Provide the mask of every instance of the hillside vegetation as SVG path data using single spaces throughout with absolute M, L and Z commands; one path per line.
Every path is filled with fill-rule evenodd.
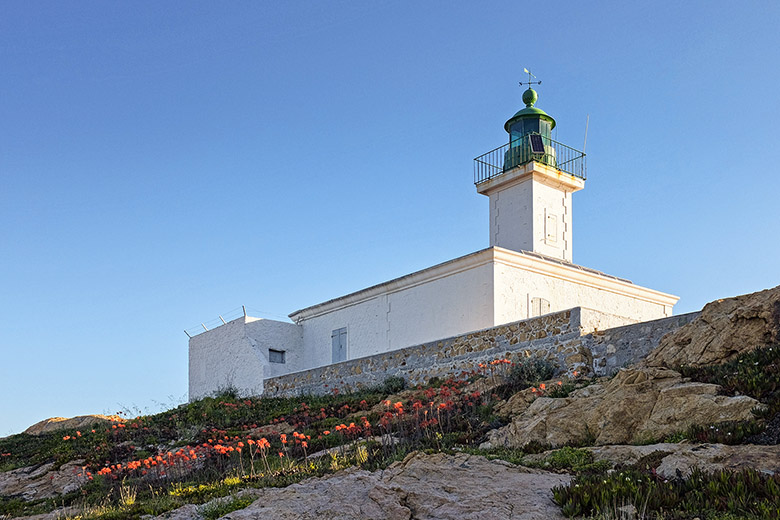
M 687 477 L 663 478 L 655 472 L 658 461 L 647 459 L 632 465 L 617 465 L 595 460 L 592 453 L 581 448 L 593 440 L 585 438 L 568 446 L 547 446 L 532 442 L 518 448 L 478 449 L 490 431 L 506 424 L 509 418 L 498 413 L 511 397 L 523 392 L 529 399 L 564 398 L 596 381 L 584 378 L 549 380 L 553 368 L 538 360 L 521 362 L 499 359 L 458 380 L 436 381 L 425 387 L 405 389 L 403 380 L 391 377 L 384 385 L 350 394 L 288 398 L 240 398 L 231 392 L 183 405 L 159 414 L 35 436 L 22 434 L 0 440 L 0 477 L 51 463 L 51 473 L 68 469 L 72 490 L 52 496 L 3 496 L 0 500 L 0 516 L 7 518 L 52 512 L 70 518 L 128 519 L 161 514 L 188 504 L 205 504 L 200 513 L 209 520 L 248 506 L 254 498 L 237 492 L 246 488 L 281 487 L 356 465 L 369 471 L 385 467 L 416 450 L 430 452 L 466 452 L 576 475 L 571 484 L 554 489 L 554 498 L 565 516 L 613 518 L 618 505 L 632 504 L 647 518 L 692 519 L 780 518 L 780 478 L 753 471 L 706 473 L 697 471 Z M 722 385 L 725 393 L 750 395 L 768 406 L 754 420 L 735 423 L 698 425 L 681 431 L 669 440 L 676 441 L 778 444 L 780 349 L 773 346 L 746 353 L 724 365 L 681 369 L 688 378 Z M 557 448 L 543 455 L 530 455 Z

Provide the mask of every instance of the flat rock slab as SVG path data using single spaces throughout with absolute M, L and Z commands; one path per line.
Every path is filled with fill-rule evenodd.
M 464 454 L 448 455 L 414 453 L 386 469 L 373 472 L 352 468 L 324 477 L 311 479 L 281 489 L 269 488 L 249 491 L 258 499 L 247 508 L 230 513 L 224 517 L 233 520 L 268 518 L 279 520 L 302 520 L 328 518 L 344 520 L 482 520 L 486 519 L 547 520 L 564 518 L 552 500 L 552 487 L 569 484 L 570 476 L 515 466 L 502 461 L 490 461 L 483 457 Z M 159 517 L 180 520 L 196 520 L 202 517 L 196 507 L 188 506 Z
M 0 473 L 0 497 L 19 498 L 29 500 L 53 497 L 79 489 L 85 480 L 76 475 L 81 472 L 83 461 L 71 461 L 55 471 L 53 462 L 37 466 L 26 467 Z
M 640 446 L 620 445 L 585 448 L 593 453 L 595 460 L 607 460 L 613 463 L 634 464 L 641 458 L 656 453 L 665 453 L 655 471 L 664 478 L 672 478 L 676 476 L 678 469 L 683 476 L 688 476 L 695 467 L 707 472 L 713 472 L 723 470 L 736 471 L 751 469 L 770 475 L 780 474 L 780 446 L 748 445 L 740 445 L 672 443 L 661 443 L 650 445 Z

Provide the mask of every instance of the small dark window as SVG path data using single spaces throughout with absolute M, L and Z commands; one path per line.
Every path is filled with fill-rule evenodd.
M 281 350 L 269 349 L 269 361 L 272 363 L 280 363 L 285 364 L 285 356 L 286 352 Z

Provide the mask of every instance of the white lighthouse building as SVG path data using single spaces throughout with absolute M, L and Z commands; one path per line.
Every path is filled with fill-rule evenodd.
M 572 194 L 584 188 L 586 176 L 585 154 L 551 139 L 551 131 L 557 122 L 536 106 L 537 93 L 529 87 L 522 95 L 525 106 L 503 125 L 509 136 L 505 144 L 475 159 L 474 180 L 477 192 L 489 198 L 489 248 L 293 312 L 289 316 L 293 323 L 243 316 L 224 325 L 189 338 L 189 394 L 192 401 L 230 386 L 247 395 L 262 394 L 263 379 L 404 348 L 574 307 L 584 307 L 604 313 L 600 329 L 671 316 L 677 297 L 633 284 L 626 280 L 572 263 Z

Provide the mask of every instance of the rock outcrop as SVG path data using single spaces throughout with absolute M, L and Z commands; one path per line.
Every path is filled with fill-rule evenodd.
M 658 347 L 649 354 L 642 364 L 651 367 L 663 367 L 676 368 L 682 365 L 702 366 L 722 363 L 732 359 L 742 353 L 761 347 L 780 342 L 780 286 L 750 294 L 715 301 L 707 304 L 702 310 L 701 315 L 688 324 L 662 338 Z
M 448 520 L 481 520 L 485 519 L 544 520 L 564 518 L 552 500 L 551 488 L 569 483 L 569 476 L 516 466 L 502 461 L 490 461 L 482 457 L 463 454 L 454 455 L 414 453 L 385 469 L 373 472 L 352 468 L 325 477 L 312 479 L 280 489 L 268 488 L 250 491 L 258 499 L 246 508 L 228 514 L 231 520 L 253 520 L 257 518 L 272 518 L 278 520 L 302 520 L 328 518 L 344 520 Z M 187 506 L 158 518 L 181 520 L 197 520 L 201 518 L 200 508 Z
M 46 419 L 35 424 L 26 429 L 23 433 L 31 435 L 39 435 L 55 431 L 69 429 L 85 429 L 99 423 L 124 422 L 125 419 L 116 415 L 109 416 L 97 414 L 98 415 L 87 415 L 70 418 L 56 417 Z
M 780 446 L 706 444 L 682 443 L 664 443 L 645 445 L 613 445 L 582 448 L 592 453 L 594 461 L 607 461 L 616 466 L 632 466 L 642 461 L 640 465 L 643 470 L 655 469 L 656 473 L 663 478 L 676 478 L 679 474 L 687 478 L 695 467 L 705 472 L 715 472 L 723 470 L 734 471 L 752 469 L 768 475 L 780 474 Z M 525 455 L 523 463 L 540 464 L 554 452 L 547 451 L 537 454 Z
M 768 475 L 780 474 L 780 446 L 740 445 L 673 443 L 657 444 L 640 446 L 620 445 L 585 448 L 592 452 L 595 460 L 607 460 L 615 464 L 634 464 L 644 457 L 658 453 L 660 462 L 655 466 L 657 474 L 665 478 L 674 478 L 679 473 L 687 477 L 695 467 L 708 473 L 723 470 L 736 471 L 752 469 Z
M 731 420 L 745 420 L 753 417 L 751 410 L 762 405 L 748 396 L 731 397 L 718 395 L 719 385 L 688 382 L 677 372 L 661 368 L 635 368 L 621 370 L 612 380 L 591 385 L 573 392 L 566 398 L 537 398 L 506 426 L 491 432 L 484 446 L 521 447 L 532 441 L 556 446 L 587 441 L 597 445 L 610 444 L 626 444 L 662 438 L 695 424 L 702 425 Z
M 72 461 L 55 470 L 54 463 L 49 463 L 38 466 L 26 467 L 0 473 L 0 497 L 22 498 L 26 500 L 30 500 L 54 497 L 61 494 L 76 490 L 83 484 L 83 480 L 76 475 L 81 472 L 83 461 Z

